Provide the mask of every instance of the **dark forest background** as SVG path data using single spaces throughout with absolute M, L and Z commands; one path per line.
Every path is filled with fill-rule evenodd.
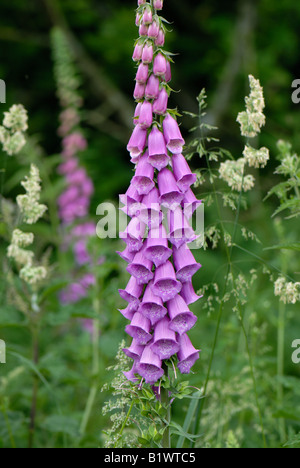
M 137 29 L 134 24 L 135 1 L 131 0 L 14 0 L 0 3 L 0 77 L 7 82 L 7 106 L 15 102 L 23 103 L 30 114 L 30 133 L 38 135 L 40 142 L 49 155 L 60 151 L 60 141 L 56 134 L 59 110 L 55 87 L 49 35 L 53 24 L 60 25 L 69 34 L 72 49 L 82 74 L 82 91 L 85 102 L 84 128 L 90 143 L 85 162 L 96 182 L 95 203 L 115 197 L 127 186 L 131 171 L 125 146 L 130 135 L 134 105 L 132 97 L 135 69 L 131 60 L 134 41 L 137 37 Z M 197 111 L 196 97 L 204 86 L 208 95 L 208 122 L 219 127 L 218 135 L 222 145 L 238 156 L 242 150 L 236 119 L 237 113 L 243 109 L 243 100 L 248 91 L 248 73 L 260 79 L 265 91 L 266 103 L 267 125 L 263 133 L 262 143 L 274 150 L 277 138 L 288 138 L 296 149 L 300 144 L 299 129 L 300 118 L 299 107 L 291 102 L 292 83 L 299 75 L 299 34 L 300 4 L 291 0 L 244 0 L 225 2 L 214 0 L 165 0 L 164 15 L 172 24 L 167 39 L 167 48 L 176 54 L 173 69 L 173 89 L 182 91 L 173 95 L 173 104 L 181 111 Z M 270 165 L 264 183 L 268 186 L 275 163 Z M 183 132 L 187 131 L 191 123 L 188 119 L 183 119 Z

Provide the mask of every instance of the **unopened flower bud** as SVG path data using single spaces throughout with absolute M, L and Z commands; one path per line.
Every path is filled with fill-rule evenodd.
M 153 39 L 157 38 L 160 30 L 159 25 L 157 21 L 153 21 L 151 25 L 149 26 L 148 33 L 148 37 Z
M 154 9 L 158 10 L 162 10 L 163 8 L 163 0 L 154 0 L 153 7 L 154 5 Z
M 153 72 L 155 75 L 156 76 L 163 76 L 166 74 L 167 70 L 167 63 L 166 59 L 162 53 L 160 53 L 154 58 Z
M 134 98 L 137 100 L 142 100 L 144 98 L 145 94 L 145 84 L 141 84 L 137 83 L 136 84 L 134 92 Z
M 167 67 L 165 76 L 165 80 L 167 83 L 171 81 L 172 77 L 171 66 L 171 64 L 168 60 L 166 65 Z
M 153 58 L 153 48 L 152 44 L 150 44 L 146 43 L 143 49 L 142 54 L 142 60 L 144 64 L 149 64 L 152 62 Z
M 152 105 L 150 102 L 146 101 L 142 104 L 140 111 L 139 120 L 139 124 L 142 129 L 149 129 L 153 122 L 153 118 Z
M 148 26 L 142 23 L 141 22 L 139 29 L 139 34 L 141 37 L 148 36 L 148 28 L 149 30 Z
M 143 16 L 143 24 L 147 25 L 151 24 L 153 20 L 151 8 L 150 7 L 146 7 Z
M 145 95 L 146 99 L 155 99 L 157 98 L 159 94 L 159 90 L 160 82 L 158 78 L 154 75 L 152 74 L 149 79 L 147 85 L 146 84 Z
M 142 104 L 143 103 L 139 102 L 136 107 L 134 117 L 133 122 L 135 126 L 139 123 L 139 117 Z
M 136 44 L 133 55 L 133 60 L 136 61 L 136 62 L 141 60 L 142 59 L 143 45 L 139 43 L 137 44 Z
M 160 28 L 158 35 L 155 40 L 155 45 L 159 47 L 163 47 L 165 43 L 165 35 L 163 30 L 161 29 Z
M 136 76 L 136 82 L 140 84 L 146 84 L 149 74 L 149 69 L 148 65 L 141 63 L 138 68 L 138 70 Z
M 153 106 L 153 111 L 155 114 L 162 115 L 166 113 L 168 104 L 168 94 L 165 88 L 163 88 L 160 92 L 158 98 L 154 101 Z

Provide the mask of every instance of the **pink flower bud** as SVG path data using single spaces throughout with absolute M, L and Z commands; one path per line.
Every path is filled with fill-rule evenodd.
M 149 79 L 147 85 L 146 84 L 145 95 L 146 99 L 150 100 L 151 99 L 155 99 L 157 98 L 159 94 L 159 90 L 160 82 L 158 78 L 154 75 L 152 74 Z
M 151 8 L 150 7 L 146 7 L 143 16 L 143 24 L 147 25 L 151 24 L 153 20 Z
M 138 0 L 138 6 L 144 5 L 146 2 L 146 0 Z
M 152 62 L 153 58 L 153 48 L 152 44 L 149 44 L 147 42 L 143 49 L 141 58 L 143 63 L 145 64 L 149 64 Z
M 138 68 L 138 70 L 136 76 L 136 82 L 140 84 L 146 84 L 148 79 L 149 73 L 149 69 L 148 65 L 141 63 Z
M 148 32 L 148 37 L 154 39 L 158 37 L 159 31 L 160 30 L 158 22 L 154 21 L 153 22 L 149 27 Z
M 142 23 L 141 22 L 139 29 L 139 34 L 141 37 L 148 36 L 148 28 L 149 30 L 148 26 Z
M 154 101 L 153 106 L 153 111 L 155 114 L 162 115 L 166 113 L 168 104 L 168 94 L 165 88 L 162 88 L 162 89 L 159 94 L 158 98 Z
M 134 61 L 138 61 L 142 59 L 143 45 L 139 43 L 137 44 L 136 44 L 133 55 L 133 57 L 132 57 Z
M 153 7 L 154 5 L 154 9 L 158 10 L 162 10 L 163 8 L 163 0 L 154 0 Z
M 163 47 L 165 43 L 165 35 L 163 30 L 161 29 L 160 28 L 158 35 L 155 40 L 155 45 L 159 47 Z
M 144 98 L 145 94 L 145 85 L 143 84 L 136 83 L 135 89 L 134 92 L 134 98 L 137 100 L 142 100 Z
M 153 118 L 152 105 L 150 102 L 146 101 L 142 104 L 139 118 L 139 126 L 140 124 L 141 128 L 146 129 L 150 128 L 153 122 Z
M 171 64 L 168 60 L 167 62 L 167 68 L 165 76 L 165 80 L 167 83 L 171 81 L 172 77 L 171 68 Z
M 155 75 L 156 76 L 162 76 L 166 74 L 167 70 L 167 62 L 165 57 L 164 57 L 162 53 L 158 53 L 154 59 L 153 72 Z
M 133 122 L 135 126 L 138 125 L 139 121 L 139 117 L 142 104 L 143 103 L 139 102 L 136 107 L 134 117 Z

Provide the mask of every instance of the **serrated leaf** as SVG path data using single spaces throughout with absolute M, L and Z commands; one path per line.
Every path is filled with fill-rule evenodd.
M 300 433 L 299 433 L 296 435 L 283 445 L 283 447 L 290 448 L 300 448 Z

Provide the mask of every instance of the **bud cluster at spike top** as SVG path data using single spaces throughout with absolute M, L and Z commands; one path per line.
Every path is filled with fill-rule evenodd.
M 134 129 L 127 147 L 131 157 L 131 161 L 135 166 L 135 173 L 128 190 L 120 199 L 124 205 L 122 209 L 131 219 L 125 231 L 119 234 L 126 244 L 126 249 L 118 254 L 128 263 L 127 269 L 131 277 L 125 289 L 119 291 L 121 296 L 129 305 L 119 312 L 130 322 L 126 327 L 126 333 L 132 337 L 132 344 L 123 351 L 134 361 L 132 369 L 124 374 L 131 382 L 137 382 L 140 376 L 147 383 L 153 385 L 164 375 L 164 361 L 174 357 L 181 373 L 188 374 L 199 356 L 199 350 L 195 349 L 186 333 L 196 324 L 197 319 L 188 306 L 198 300 L 192 284 L 192 277 L 200 268 L 187 244 L 197 238 L 188 221 L 201 202 L 197 200 L 191 189 L 196 180 L 196 175 L 192 173 L 182 153 L 184 142 L 177 122 L 168 110 L 169 88 L 167 84 L 171 79 L 171 70 L 169 56 L 162 49 L 165 39 L 165 31 L 162 20 L 157 13 L 163 6 L 163 0 L 152 0 L 151 4 L 143 0 L 139 0 L 136 20 L 136 24 L 139 28 L 139 38 L 135 46 L 133 59 L 137 64 L 136 84 L 134 94 L 137 104 L 134 119 Z

